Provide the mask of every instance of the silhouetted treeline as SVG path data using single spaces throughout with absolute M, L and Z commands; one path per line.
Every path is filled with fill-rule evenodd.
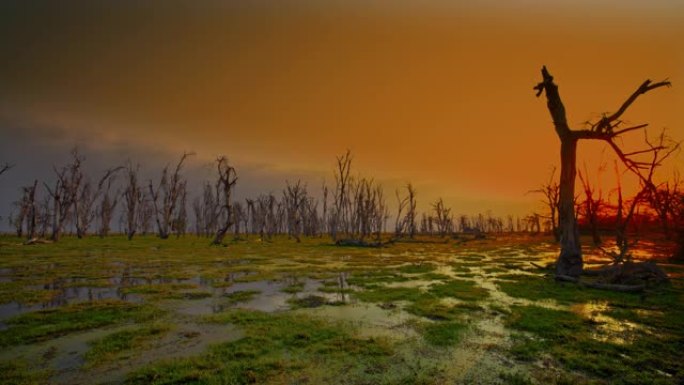
M 130 239 L 137 235 L 155 233 L 163 239 L 173 236 L 180 237 L 192 232 L 195 236 L 211 238 L 213 244 L 220 244 L 229 233 L 235 239 L 255 237 L 268 241 L 277 235 L 286 235 L 297 242 L 303 237 L 329 237 L 335 242 L 381 242 L 384 236 L 399 239 L 424 235 L 446 237 L 461 233 L 481 234 L 488 233 L 521 232 L 537 233 L 557 231 L 557 216 L 553 210 L 547 215 L 535 213 L 522 217 L 496 217 L 489 212 L 475 215 L 455 215 L 442 198 L 430 203 L 428 210 L 418 212 L 418 191 L 409 183 L 395 192 L 396 201 L 395 212 L 391 214 L 384 188 L 372 178 L 358 176 L 352 172 L 353 157 L 349 151 L 336 158 L 333 186 L 323 184 L 314 191 L 302 181 L 286 181 L 282 191 L 265 193 L 239 200 L 233 196 L 238 180 L 238 172 L 224 155 L 216 159 L 214 179 L 205 181 L 193 197 L 183 173 L 184 167 L 193 154 L 184 152 L 173 167 L 163 167 L 158 179 L 140 180 L 140 166 L 129 162 L 124 166 L 114 166 L 94 180 L 83 171 L 84 157 L 74 148 L 66 165 L 54 167 L 55 179 L 47 183 L 34 182 L 22 187 L 9 220 L 18 237 L 59 239 L 64 232 L 81 237 L 93 234 L 103 237 L 109 235 L 113 225 Z M 630 228 L 651 228 L 657 223 L 670 237 L 678 233 L 682 208 L 679 183 L 676 179 L 641 199 L 630 223 Z M 585 183 L 585 198 L 577 200 L 578 219 L 582 230 L 615 228 L 618 208 L 607 203 Z M 534 192 L 543 192 L 547 206 L 557 211 L 557 185 L 552 176 L 548 183 Z

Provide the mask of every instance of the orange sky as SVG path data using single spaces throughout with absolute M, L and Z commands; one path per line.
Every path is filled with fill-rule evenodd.
M 1 159 L 13 144 L 13 129 L 60 128 L 54 140 L 64 146 L 74 141 L 85 142 L 95 154 L 131 146 L 174 154 L 193 149 L 204 161 L 224 152 L 240 167 L 255 164 L 312 180 L 331 175 L 335 155 L 349 148 L 355 153 L 356 170 L 386 182 L 389 190 L 409 180 L 418 186 L 423 203 L 442 195 L 459 213 L 492 210 L 499 214 L 522 214 L 538 207 L 535 197 L 524 194 L 546 180 L 550 168 L 558 162 L 558 143 L 543 99 L 535 99 L 532 87 L 540 80 L 539 67 L 546 63 L 559 85 L 570 123 L 576 127 L 601 113 L 614 110 L 643 80 L 669 78 L 675 87 L 656 91 L 637 102 L 624 118 L 634 123 L 649 122 L 655 130 L 666 126 L 673 137 L 684 140 L 684 3 L 673 1 L 484 1 L 475 6 L 446 1 L 301 1 L 215 2 L 169 1 L 140 4 L 136 2 L 70 2 L 68 6 L 39 7 L 20 1 L 0 4 L 0 124 L 0 160 L 21 164 L 23 159 Z M 611 159 L 601 145 L 581 145 L 580 163 Z

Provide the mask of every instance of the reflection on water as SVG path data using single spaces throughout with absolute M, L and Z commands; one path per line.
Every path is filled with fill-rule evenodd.
M 636 331 L 643 330 L 645 327 L 629 321 L 615 319 L 605 314 L 610 308 L 606 301 L 593 301 L 586 303 L 571 305 L 570 310 L 584 318 L 590 321 L 597 326 L 592 333 L 592 337 L 600 341 L 614 343 L 623 345 L 630 343 L 634 340 Z

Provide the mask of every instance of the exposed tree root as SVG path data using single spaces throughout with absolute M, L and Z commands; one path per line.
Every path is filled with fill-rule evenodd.
M 608 266 L 598 269 L 594 269 L 584 270 L 582 275 L 596 277 L 600 277 L 598 281 L 584 281 L 578 278 L 565 275 L 556 275 L 555 279 L 559 281 L 576 283 L 584 287 L 621 292 L 642 292 L 649 286 L 656 285 L 668 281 L 667 274 L 652 261 L 647 261 L 638 263 L 630 262 Z

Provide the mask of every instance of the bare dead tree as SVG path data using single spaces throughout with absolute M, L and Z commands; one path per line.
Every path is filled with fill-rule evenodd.
M 48 195 L 44 195 L 39 207 L 39 212 L 37 218 L 38 234 L 40 238 L 45 238 L 50 228 L 52 215 L 50 201 L 51 203 L 51 197 Z
M 138 212 L 138 221 L 139 229 L 142 235 L 148 235 L 152 230 L 152 221 L 155 214 L 154 206 L 152 202 L 152 198 L 149 193 L 150 192 L 143 191 L 143 195 Z
M 179 186 L 180 193 L 179 194 L 179 198 L 177 214 L 173 219 L 171 227 L 177 238 L 186 234 L 188 221 L 187 218 L 187 181 L 182 181 Z
M 661 226 L 664 235 L 666 239 L 673 239 L 673 232 L 672 223 L 677 223 L 677 208 L 681 194 L 681 181 L 678 173 L 675 173 L 672 179 L 661 184 L 657 188 L 649 192 L 648 200 L 651 208 L 655 211 Z
M 323 182 L 322 189 L 322 197 L 323 195 L 322 203 L 323 207 L 322 208 L 322 214 L 320 222 L 321 226 L 320 233 L 323 234 L 328 232 L 328 225 L 329 221 L 328 216 L 328 200 L 329 190 L 325 182 Z
M 453 221 L 451 213 L 451 209 L 446 207 L 441 197 L 436 202 L 432 204 L 432 207 L 436 217 L 434 218 L 438 233 L 443 237 L 449 233 L 453 231 Z
M 658 137 L 658 143 L 652 143 L 646 134 L 645 141 L 650 149 L 651 159 L 649 163 L 645 163 L 648 167 L 640 167 L 637 172 L 640 178 L 640 189 L 627 207 L 626 211 L 623 211 L 624 202 L 617 163 L 615 165 L 618 183 L 617 189 L 618 193 L 618 205 L 616 217 L 616 242 L 619 252 L 613 255 L 615 263 L 631 262 L 630 245 L 628 234 L 629 227 L 633 222 L 635 210 L 639 205 L 647 203 L 649 197 L 653 191 L 657 191 L 659 187 L 654 184 L 653 179 L 656 169 L 679 148 L 679 143 L 672 144 L 663 131 Z
M 680 192 L 676 201 L 676 204 L 673 209 L 674 215 L 674 220 L 676 236 L 675 240 L 677 246 L 672 257 L 674 260 L 678 260 L 680 261 L 684 260 L 684 193 Z
M 580 179 L 584 193 L 584 199 L 580 206 L 585 219 L 590 228 L 593 244 L 598 247 L 602 243 L 598 228 L 599 217 L 598 217 L 604 206 L 604 203 L 602 197 L 602 192 L 600 189 L 597 196 L 595 196 L 596 192 L 594 186 L 593 188 L 589 182 L 585 164 L 585 169 L 584 173 L 578 171 L 578 175 Z
M 301 242 L 302 224 L 302 208 L 308 198 L 306 188 L 299 180 L 294 184 L 286 183 L 286 188 L 283 192 L 283 200 L 286 212 L 288 225 L 288 235 L 294 238 L 297 243 Z
M 212 243 L 212 245 L 221 245 L 224 237 L 228 230 L 233 224 L 233 209 L 232 194 L 237 181 L 237 177 L 235 169 L 229 163 L 227 157 L 221 156 L 216 161 L 218 176 L 216 183 L 216 193 L 217 209 L 213 216 L 215 218 L 222 218 L 222 222 L 219 225 Z
M 545 199 L 541 202 L 547 207 L 549 214 L 548 220 L 549 219 L 551 226 L 552 232 L 556 241 L 560 241 L 560 236 L 558 216 L 559 208 L 559 193 L 560 187 L 555 177 L 556 167 L 553 167 L 548 181 L 535 190 L 531 190 L 530 193 L 538 193 L 543 195 Z
M 396 223 L 395 236 L 400 237 L 406 235 L 410 238 L 414 238 L 416 230 L 416 222 L 417 214 L 416 210 L 417 206 L 416 199 L 416 191 L 410 182 L 406 186 L 407 196 L 401 197 L 398 189 L 396 192 L 398 203 L 398 211 Z M 402 215 L 405 208 L 406 212 Z
M 623 122 L 621 117 L 639 96 L 655 89 L 672 85 L 669 81 L 654 82 L 647 80 L 640 85 L 621 105 L 613 114 L 604 114 L 598 121 L 591 123 L 587 129 L 571 130 L 567 122 L 565 109 L 558 91 L 558 87 L 554 82 L 552 77 L 544 65 L 541 71 L 542 75 L 542 81 L 534 87 L 539 97 L 544 92 L 547 100 L 547 106 L 553 121 L 555 130 L 561 142 L 561 169 L 559 198 L 560 216 L 561 250 L 556 265 L 556 277 L 563 276 L 575 279 L 583 272 L 583 262 L 574 204 L 576 167 L 576 152 L 578 140 L 600 140 L 606 142 L 614 151 L 628 169 L 637 175 L 646 165 L 638 159 L 638 155 L 653 151 L 648 149 L 625 153 L 616 141 L 623 134 L 646 127 L 646 124 L 622 128 Z
M 233 228 L 234 236 L 237 240 L 240 235 L 241 226 L 244 222 L 244 217 L 246 214 L 244 207 L 241 202 L 235 202 L 233 206 Z
M 14 165 L 7 163 L 3 163 L 5 164 L 0 165 L 0 175 L 1 175 L 8 171 L 12 168 L 14 167 Z
M 76 195 L 79 189 L 83 176 L 81 170 L 81 166 L 84 159 L 78 152 L 77 147 L 71 151 L 72 161 L 61 169 L 53 168 L 57 178 L 54 188 L 50 188 L 48 184 L 44 184 L 53 201 L 52 206 L 52 233 L 51 238 L 54 242 L 59 240 L 72 208 L 77 203 Z
M 103 221 L 102 213 L 111 218 L 113 214 L 113 207 L 110 212 L 108 205 L 103 206 L 101 200 L 99 208 L 95 207 L 96 202 L 106 193 L 108 193 L 116 174 L 123 167 L 115 167 L 107 170 L 94 188 L 89 179 L 85 178 L 79 185 L 75 186 L 76 190 L 73 214 L 74 216 L 74 222 L 76 229 L 76 234 L 79 239 L 86 236 L 93 221 L 98 214 L 101 222 Z
M 15 202 L 15 205 L 18 209 L 18 213 L 16 217 L 11 219 L 14 224 L 17 236 L 21 238 L 24 234 L 24 228 L 28 239 L 31 239 L 35 237 L 38 213 L 36 203 L 37 180 L 35 180 L 33 184 L 21 188 L 22 195 L 20 200 Z
M 144 196 L 142 188 L 138 182 L 138 178 L 139 166 L 134 166 L 129 162 L 126 168 L 127 180 L 123 195 L 124 212 L 126 217 L 125 228 L 126 235 L 128 240 L 132 240 L 139 228 L 140 212 L 142 208 L 142 203 Z
M 116 173 L 124 168 L 122 167 L 118 167 L 107 170 L 105 174 L 98 183 L 97 190 L 97 195 L 101 197 L 99 205 L 96 211 L 96 214 L 99 219 L 99 223 L 98 236 L 103 237 L 109 235 L 111 222 L 112 219 L 121 195 L 120 191 L 118 190 L 112 193 L 112 188 L 115 182 Z
M 352 178 L 350 177 L 352 158 L 351 152 L 348 149 L 345 154 L 337 157 L 337 167 L 335 175 L 335 180 L 336 186 L 333 194 L 334 206 L 329 223 L 331 236 L 334 242 L 338 240 L 338 232 L 349 234 L 349 219 L 351 208 L 350 209 L 349 186 Z
M 181 174 L 182 168 L 187 158 L 195 154 L 186 152 L 181 157 L 174 170 L 170 175 L 168 165 L 163 169 L 160 181 L 156 188 L 155 188 L 151 179 L 148 186 L 152 204 L 154 208 L 154 216 L 157 226 L 158 236 L 162 239 L 167 239 L 172 231 L 173 222 L 177 215 L 177 211 L 185 185 L 184 181 Z

